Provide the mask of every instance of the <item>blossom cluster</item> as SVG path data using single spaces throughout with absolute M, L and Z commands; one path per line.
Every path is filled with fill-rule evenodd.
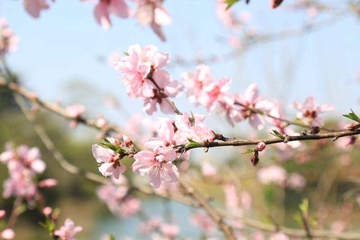
M 113 62 L 114 68 L 122 73 L 123 82 L 127 85 L 127 93 L 130 98 L 141 98 L 144 102 L 144 111 L 151 115 L 153 113 L 157 110 L 156 105 L 158 104 L 163 113 L 174 113 L 173 105 L 172 107 L 167 98 L 173 98 L 178 96 L 183 89 L 182 84 L 177 81 L 173 80 L 169 73 L 162 68 L 169 63 L 169 54 L 158 52 L 158 48 L 152 45 L 149 45 L 143 48 L 138 45 L 131 45 L 129 48 L 125 56 Z
M 131 216 L 140 210 L 141 204 L 139 200 L 129 194 L 129 190 L 128 186 L 129 184 L 125 177 L 121 175 L 118 179 L 112 177 L 111 180 L 97 189 L 97 194 L 98 198 L 104 202 L 112 213 L 117 216 L 123 217 L 123 218 Z
M 198 65 L 193 73 L 182 73 L 183 82 L 187 92 L 188 100 L 196 105 L 201 105 L 205 107 L 210 114 L 217 106 L 220 112 L 224 113 L 229 123 L 234 126 L 235 122 L 239 122 L 248 119 L 251 126 L 258 130 L 262 129 L 265 123 L 265 119 L 278 128 L 280 132 L 285 132 L 285 125 L 282 125 L 282 110 L 279 104 L 274 101 L 259 96 L 259 88 L 256 83 L 250 84 L 244 94 L 234 93 L 229 93 L 231 80 L 226 78 L 217 81 L 212 74 L 209 66 L 203 65 Z M 317 105 L 313 96 L 309 96 L 304 103 L 296 102 L 292 106 L 298 111 L 297 117 L 312 125 L 320 126 L 324 123 L 318 114 L 334 110 L 334 107 L 328 104 L 324 105 Z M 264 115 L 269 117 L 264 119 Z
M 0 162 L 7 165 L 10 177 L 4 182 L 4 188 L 3 197 L 8 198 L 12 196 L 17 197 L 23 197 L 29 202 L 34 202 L 36 198 L 38 192 L 37 185 L 34 180 L 37 175 L 43 173 L 46 167 L 45 163 L 40 158 L 40 153 L 39 149 L 35 147 L 31 148 L 25 145 L 21 145 L 15 148 L 8 142 L 5 147 L 6 151 L 0 155 Z
M 160 187 L 162 182 L 175 182 L 178 180 L 179 172 L 178 168 L 173 162 L 178 159 L 188 159 L 189 153 L 183 154 L 177 150 L 177 147 L 196 142 L 198 143 L 211 142 L 215 140 L 215 136 L 214 132 L 203 124 L 204 116 L 190 115 L 185 114 L 176 116 L 175 121 L 164 118 L 159 118 L 155 124 L 157 129 L 155 136 L 145 141 L 144 145 L 146 149 L 133 154 L 128 151 L 123 150 L 124 146 L 120 141 L 114 138 L 107 139 L 108 144 L 93 144 L 93 154 L 95 158 L 100 165 L 99 170 L 104 176 L 113 176 L 118 179 L 121 173 L 125 173 L 126 167 L 119 161 L 126 155 L 131 155 L 135 160 L 131 167 L 134 172 L 142 176 L 147 176 L 151 186 L 156 188 Z

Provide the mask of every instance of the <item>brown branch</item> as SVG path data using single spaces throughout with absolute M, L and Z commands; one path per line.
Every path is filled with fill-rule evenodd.
M 193 199 L 197 201 L 200 207 L 202 207 L 212 219 L 219 227 L 221 229 L 228 240 L 234 240 L 236 239 L 233 232 L 232 228 L 227 224 L 226 224 L 224 220 L 215 208 L 214 208 L 209 204 L 207 199 L 206 199 L 200 194 L 187 182 L 185 184 L 185 181 L 180 179 L 179 181 L 181 186 L 183 189 L 185 194 L 189 196 Z
M 235 146 L 239 146 L 256 145 L 260 142 L 263 142 L 268 145 L 280 143 L 285 143 L 293 141 L 300 141 L 313 140 L 328 139 L 332 138 L 334 141 L 342 137 L 358 135 L 360 134 L 360 129 L 352 131 L 350 130 L 346 130 L 338 132 L 325 133 L 319 134 L 299 136 L 293 136 L 287 135 L 283 138 L 261 139 L 255 140 L 233 139 L 225 141 L 219 142 L 210 142 L 198 143 L 198 145 L 193 144 L 189 146 L 185 145 L 186 146 L 178 146 L 181 151 L 187 151 L 191 149 L 198 148 L 210 148 L 214 147 Z

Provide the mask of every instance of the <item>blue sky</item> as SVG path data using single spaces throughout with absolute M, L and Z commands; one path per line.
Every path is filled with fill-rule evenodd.
M 129 45 L 136 44 L 144 45 L 149 44 L 156 44 L 161 51 L 169 52 L 173 58 L 177 55 L 191 60 L 199 53 L 205 56 L 224 54 L 232 48 L 219 37 L 228 35 L 228 30 L 223 29 L 216 16 L 215 1 L 203 0 L 165 1 L 165 6 L 173 18 L 173 24 L 164 28 L 168 41 L 163 44 L 153 33 L 150 28 L 141 26 L 135 19 L 119 19 L 112 16 L 113 26 L 109 31 L 103 30 L 95 21 L 93 14 L 94 3 L 78 1 L 57 1 L 51 4 L 50 9 L 42 12 L 40 19 L 33 19 L 23 10 L 22 1 L 0 0 L 0 15 L 7 18 L 10 25 L 21 38 L 18 51 L 11 54 L 9 61 L 12 68 L 22 76 L 25 86 L 36 92 L 43 98 L 49 101 L 63 100 L 69 104 L 74 99 L 69 96 L 64 85 L 72 80 L 81 80 L 83 84 L 94 86 L 88 94 L 96 103 L 96 109 L 92 109 L 92 113 L 105 113 L 110 111 L 101 107 L 107 93 L 116 97 L 130 113 L 135 109 L 141 108 L 141 102 L 136 100 L 128 100 L 118 74 L 104 62 L 98 60 L 108 57 L 113 50 L 126 51 Z M 355 79 L 356 72 L 360 70 L 360 25 L 356 18 L 349 14 L 349 16 L 318 31 L 295 38 L 262 44 L 248 51 L 241 56 L 218 63 L 209 63 L 216 78 L 231 77 L 234 83 L 231 91 L 242 93 L 251 82 L 258 82 L 262 96 L 273 98 L 282 97 L 282 103 L 289 109 L 289 103 L 295 100 L 303 100 L 311 94 L 315 95 L 319 103 L 331 103 L 337 107 L 336 115 L 340 116 L 351 108 L 360 113 L 359 102 L 360 81 Z M 248 5 L 241 2 L 235 6 L 234 10 L 239 13 L 245 11 L 252 13 L 252 22 L 259 31 L 269 33 L 297 27 L 306 20 L 306 14 L 286 11 L 287 4 L 295 1 L 286 0 L 277 10 L 271 10 L 267 1 L 253 1 Z M 174 79 L 180 80 L 181 71 L 194 71 L 195 65 L 168 68 Z M 181 109 L 198 111 L 194 108 L 180 103 Z

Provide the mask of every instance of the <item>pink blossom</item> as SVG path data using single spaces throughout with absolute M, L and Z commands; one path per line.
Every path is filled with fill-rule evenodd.
M 155 70 L 153 73 L 153 78 L 157 85 L 161 89 L 155 88 L 153 90 L 153 96 L 148 98 L 144 98 L 144 106 L 143 110 L 151 116 L 156 110 L 156 104 L 159 104 L 162 112 L 168 114 L 174 113 L 174 109 L 169 103 L 169 102 L 165 100 L 165 96 L 171 98 L 176 97 L 182 92 L 183 88 L 182 84 L 177 81 L 175 81 L 171 78 L 170 74 L 163 70 Z
M 262 151 L 266 148 L 266 144 L 263 142 L 259 142 L 257 145 L 256 150 L 258 151 Z
M 55 186 L 59 183 L 58 182 L 57 180 L 52 178 L 47 178 L 49 179 L 45 179 L 39 182 L 38 185 L 39 187 L 44 188 L 50 188 Z
M 225 113 L 227 121 L 228 121 L 233 127 L 235 122 L 239 122 L 243 120 L 244 120 L 244 118 L 241 112 L 235 106 L 236 98 L 234 95 L 228 94 L 228 95 L 223 97 L 219 102 L 220 106 L 220 111 Z
M 235 211 L 239 210 L 239 197 L 237 193 L 236 187 L 235 185 L 231 183 L 226 183 L 223 188 L 225 195 L 225 201 L 227 209 L 231 211 Z
M 347 227 L 345 222 L 341 220 L 336 220 L 338 221 L 334 221 L 331 225 L 331 230 L 336 233 L 340 233 L 345 231 Z
M 289 237 L 284 234 L 285 233 L 279 232 L 278 233 L 272 234 L 269 239 L 270 240 L 289 240 Z
M 291 173 L 288 178 L 287 181 L 287 186 L 296 190 L 301 190 L 305 187 L 306 183 L 306 179 L 304 177 L 297 173 Z
M 76 234 L 82 231 L 84 229 L 80 226 L 75 226 L 74 222 L 70 219 L 69 218 L 65 220 L 64 225 L 54 232 L 54 234 L 63 240 L 76 240 L 75 235 Z
M 205 161 L 201 163 L 201 171 L 203 176 L 206 177 L 211 177 L 217 174 L 218 171 L 216 167 L 208 161 Z
M 116 179 L 120 177 L 120 173 L 124 173 L 126 169 L 126 168 L 120 161 L 121 157 L 120 154 L 110 149 L 97 144 L 92 145 L 92 151 L 93 155 L 96 160 L 100 164 L 99 170 L 102 174 L 103 176 L 108 177 L 113 175 Z M 116 139 L 112 138 L 107 139 L 112 143 L 116 142 Z
M 15 238 L 15 231 L 14 233 L 13 229 L 9 228 L 4 229 L 1 233 L 1 238 L 5 240 L 11 240 Z
M 9 28 L 7 23 L 6 19 L 2 18 L 0 20 L 0 56 L 12 51 L 14 51 L 16 50 L 18 45 L 19 37 L 14 34 L 13 30 Z
M 268 100 L 259 97 L 259 91 L 257 83 L 253 83 L 247 88 L 244 95 L 238 95 L 236 101 L 238 105 L 242 106 L 242 110 L 241 110 L 243 118 L 249 118 L 250 125 L 254 128 L 260 130 L 264 127 L 264 121 L 260 114 L 255 112 L 251 111 L 251 109 L 259 110 L 264 112 L 268 112 L 274 107 L 274 103 L 273 103 Z
M 141 206 L 141 202 L 136 198 L 132 196 L 128 195 L 122 200 L 121 204 L 119 204 L 119 215 L 124 218 L 127 218 L 132 216 L 138 212 L 140 210 Z
M 217 226 L 215 222 L 207 215 L 206 215 L 201 212 L 195 212 L 191 218 L 191 221 L 194 225 L 198 227 L 202 230 L 207 234 L 208 234 L 215 230 Z
M 43 212 L 44 215 L 48 217 L 48 215 L 49 217 L 51 213 L 52 215 L 53 209 L 50 207 L 48 206 L 44 208 L 42 212 Z
M 147 220 L 141 222 L 141 232 L 144 234 L 148 234 L 154 230 L 155 229 L 160 227 L 161 222 L 158 218 L 152 217 Z
M 134 157 L 135 161 L 132 166 L 132 170 L 137 173 L 143 176 L 147 175 L 150 183 L 152 187 L 157 188 L 161 186 L 161 181 L 172 182 L 177 182 L 179 173 L 177 168 L 172 162 L 176 159 L 177 153 L 171 148 L 161 146 L 161 141 L 149 141 L 144 144 L 150 150 L 141 151 L 135 154 Z
M 166 53 L 159 53 L 157 48 L 155 46 L 149 45 L 143 48 L 138 45 L 129 46 L 128 55 L 120 59 L 120 61 L 115 64 L 115 69 L 123 72 L 122 78 L 124 83 L 127 85 L 127 94 L 131 97 L 142 98 L 144 101 L 144 110 L 151 115 L 156 109 L 156 104 L 160 104 L 160 109 L 165 113 L 173 113 L 173 110 L 169 104 L 165 99 L 165 97 L 175 97 L 179 95 L 183 88 L 180 83 L 172 79 L 170 75 L 165 71 L 160 69 L 166 65 L 169 61 L 169 55 Z
M 31 172 L 27 169 L 20 169 L 22 170 L 12 172 L 10 178 L 4 181 L 4 187 L 3 196 L 4 198 L 8 198 L 12 196 L 20 196 L 24 197 L 29 201 L 33 200 L 35 197 L 37 193 L 37 189 L 35 183 L 33 182 Z
M 76 105 L 67 106 L 65 110 L 66 111 L 68 116 L 72 118 L 76 118 L 80 116 L 80 115 L 84 113 L 85 109 L 85 107 L 84 106 L 79 104 L 74 104 Z
M 13 147 L 10 143 L 7 143 L 5 149 L 7 150 L 0 155 L 0 162 L 6 164 L 8 168 L 10 176 L 7 180 L 4 181 L 4 188 L 3 197 L 8 198 L 11 196 L 18 196 L 25 197 L 27 201 L 33 201 L 37 193 L 37 189 L 36 185 L 33 180 L 36 175 L 43 172 L 46 167 L 45 163 L 40 159 L 40 153 L 38 148 L 30 148 L 24 145 L 21 145 L 15 149 Z
M 186 86 L 188 99 L 189 101 L 198 105 L 202 105 L 206 107 L 209 112 L 213 110 L 218 102 L 225 96 L 230 86 L 231 80 L 227 78 L 221 79 L 217 83 L 212 75 L 209 67 L 205 65 L 200 65 L 196 67 L 194 74 L 186 72 L 182 74 L 182 78 L 185 86 Z
M 260 169 L 257 174 L 259 181 L 263 184 L 268 184 L 273 183 L 283 186 L 286 180 L 287 175 L 286 171 L 282 168 L 276 165 L 272 165 L 272 166 L 265 167 Z
M 98 23 L 99 24 L 105 29 L 109 29 L 111 26 L 110 13 L 111 13 L 118 17 L 122 18 L 126 18 L 130 16 L 130 10 L 127 6 L 124 0 L 99 0 L 98 4 L 95 6 L 94 13 L 95 18 Z
M 160 225 L 160 230 L 163 234 L 164 235 L 169 238 L 172 239 L 180 232 L 180 227 L 176 225 L 172 224 L 167 224 L 165 223 Z
M 162 41 L 165 41 L 166 39 L 162 31 L 162 26 L 166 26 L 170 24 L 171 24 L 172 20 L 170 15 L 162 5 L 162 1 L 160 0 L 132 0 L 138 4 L 137 10 L 135 14 L 136 17 L 142 25 L 150 25 L 153 30 L 158 36 Z
M 129 217 L 136 213 L 140 208 L 140 201 L 133 197 L 128 195 L 128 182 L 124 176 L 120 175 L 119 179 L 111 178 L 111 181 L 101 186 L 97 190 L 97 194 L 98 198 L 106 204 L 108 208 L 114 215 L 122 217 Z
M 251 235 L 251 236 L 253 240 L 265 240 L 265 238 L 264 233 L 263 233 L 259 231 L 256 232 Z
M 0 219 L 3 219 L 6 215 L 6 211 L 2 209 L 0 211 Z
M 252 204 L 252 198 L 249 192 L 245 191 L 244 191 L 240 193 L 240 199 L 239 197 L 240 203 L 240 205 L 244 211 L 249 212 L 251 210 Z
M 24 0 L 23 2 L 25 9 L 28 13 L 29 14 L 34 18 L 39 18 L 40 16 L 40 12 L 49 8 L 49 6 L 47 2 L 47 0 Z M 54 3 L 54 0 L 53 1 Z
M 234 27 L 236 23 L 236 20 L 232 11 L 230 10 L 232 9 L 227 9 L 227 3 L 223 0 L 217 0 L 217 15 L 220 20 L 224 26 L 229 27 Z
M 297 114 L 298 119 L 307 120 L 309 124 L 311 124 L 314 126 L 322 126 L 323 124 L 323 120 L 319 116 L 320 113 L 330 112 L 331 111 L 335 110 L 335 109 L 332 105 L 328 104 L 321 105 L 317 105 L 314 97 L 310 95 L 303 103 L 301 102 L 294 102 L 293 105 L 294 108 L 299 111 Z
M 176 116 L 175 123 L 177 130 L 175 134 L 175 138 L 177 143 L 184 143 L 188 142 L 188 139 L 190 139 L 197 142 L 202 143 L 206 141 L 210 142 L 214 141 L 215 137 L 215 136 L 214 132 L 203 123 L 201 122 L 203 121 L 205 117 L 200 115 L 194 115 L 190 116 L 186 113 L 182 114 L 184 115 L 180 115 Z

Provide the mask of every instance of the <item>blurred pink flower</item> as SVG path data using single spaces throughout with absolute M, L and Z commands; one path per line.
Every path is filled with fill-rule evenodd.
M 110 13 L 113 14 L 118 17 L 122 18 L 126 18 L 130 16 L 131 12 L 129 8 L 127 6 L 124 0 L 99 0 L 98 4 L 95 6 L 94 13 L 95 18 L 98 23 L 105 29 L 109 29 L 111 26 Z
M 309 121 L 308 122 L 308 123 L 314 126 L 322 126 L 323 124 L 323 120 L 319 116 L 320 113 L 330 112 L 331 111 L 335 110 L 335 109 L 332 105 L 328 104 L 321 105 L 317 105 L 314 97 L 310 95 L 303 103 L 301 102 L 294 102 L 293 105 L 294 108 L 299 111 L 296 116 L 300 119 Z
M 210 67 L 205 65 L 200 65 L 196 67 L 196 68 L 194 73 L 183 72 L 182 78 L 187 91 L 188 100 L 196 105 L 202 105 L 206 107 L 209 112 L 213 110 L 218 102 L 226 95 L 226 93 L 230 86 L 231 80 L 227 78 L 222 79 L 216 82 L 210 71 Z
M 171 17 L 167 11 L 162 5 L 162 1 L 160 0 L 132 0 L 138 4 L 138 6 L 136 11 L 135 16 L 139 21 L 142 25 L 150 25 L 153 30 L 158 36 L 162 41 L 165 41 L 166 39 L 162 31 L 162 26 L 166 26 L 170 24 L 171 24 L 172 20 Z
M 240 203 L 240 205 L 243 210 L 247 212 L 251 212 L 250 211 L 252 207 L 252 198 L 249 192 L 245 191 L 242 191 L 240 194 L 240 199 L 239 197 Z
M 14 34 L 13 30 L 8 27 L 8 24 L 6 19 L 2 18 L 0 20 L 0 56 L 12 51 L 15 51 L 17 48 L 19 40 L 19 37 Z
M 287 186 L 296 190 L 301 190 L 305 187 L 306 183 L 306 179 L 304 177 L 297 173 L 292 173 L 288 176 L 287 181 Z
M 228 4 L 223 0 L 217 0 L 217 15 L 222 24 L 227 27 L 234 27 L 236 23 L 236 20 L 232 11 L 231 10 L 233 9 L 227 9 Z
M 11 240 L 15 238 L 15 231 L 14 233 L 13 229 L 9 228 L 4 229 L 1 233 L 1 235 L 0 235 L 2 239 L 7 240 Z
M 240 210 L 239 209 L 239 197 L 237 193 L 236 187 L 234 184 L 230 183 L 226 183 L 223 188 L 225 195 L 225 204 L 228 210 L 232 212 Z
M 271 165 L 273 166 L 270 166 L 259 169 L 257 174 L 259 181 L 263 184 L 268 184 L 273 183 L 277 184 L 281 186 L 284 186 L 287 176 L 287 175 L 286 171 L 282 168 L 276 165 Z
M 212 164 L 208 161 L 203 161 L 201 164 L 201 171 L 203 176 L 206 177 L 211 177 L 217 174 L 218 172 L 217 168 Z
M 47 0 L 24 0 L 23 3 L 26 11 L 34 18 L 39 18 L 40 16 L 40 12 L 49 8 L 49 3 L 48 5 Z M 51 0 L 54 2 L 55 2 L 55 0 Z
M 40 159 L 40 152 L 38 148 L 30 148 L 25 145 L 21 145 L 15 149 L 13 147 L 11 143 L 7 143 L 5 147 L 6 151 L 0 154 L 0 162 L 1 162 L 7 165 L 10 177 L 3 182 L 4 188 L 3 197 L 8 198 L 11 196 L 19 196 L 24 197 L 29 202 L 33 202 L 37 193 L 37 187 L 34 181 L 35 176 L 45 171 L 46 166 L 44 162 Z
M 57 180 L 52 178 L 47 178 L 49 179 L 45 179 L 39 182 L 38 185 L 39 187 L 44 188 L 50 188 L 55 186 L 59 183 L 58 182 Z
M 191 218 L 191 221 L 194 225 L 198 227 L 202 230 L 207 234 L 208 234 L 215 230 L 217 227 L 216 223 L 207 215 L 201 212 L 195 212 Z
M 0 211 L 0 219 L 3 219 L 6 215 L 6 211 L 2 209 Z
M 98 198 L 106 204 L 108 208 L 114 215 L 122 217 L 129 217 L 136 213 L 140 208 L 141 204 L 139 200 L 129 195 L 128 194 L 128 182 L 126 178 L 122 175 L 118 179 L 112 178 L 108 183 L 104 184 L 97 189 L 97 194 Z
M 174 239 L 174 238 L 180 231 L 180 227 L 177 225 L 164 223 L 160 225 L 160 230 L 164 236 L 169 238 L 170 239 Z
M 289 237 L 283 233 L 281 232 L 277 232 L 279 233 L 271 234 L 271 235 L 269 239 L 270 240 L 289 240 Z
M 65 220 L 64 225 L 54 232 L 54 234 L 63 240 L 76 240 L 75 235 L 76 234 L 82 231 L 84 229 L 80 226 L 75 226 L 74 222 L 70 219 L 69 218 Z

